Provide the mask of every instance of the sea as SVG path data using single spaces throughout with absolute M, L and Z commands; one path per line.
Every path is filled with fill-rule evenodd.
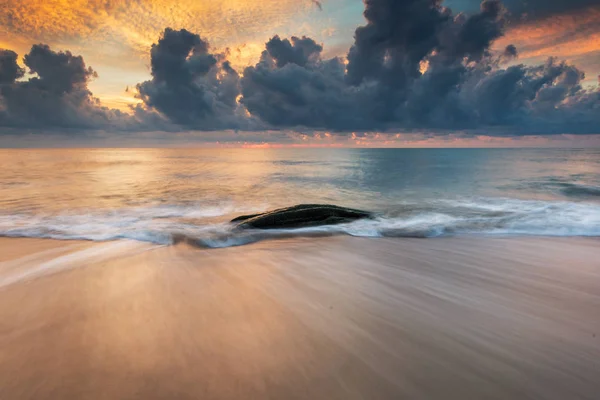
M 0 236 L 102 241 L 125 239 L 168 245 L 182 240 L 202 248 L 238 246 L 258 241 L 299 236 L 417 237 L 426 239 L 453 236 L 600 236 L 600 149 L 333 149 L 329 148 L 245 149 L 0 149 Z M 377 217 L 346 224 L 296 229 L 260 231 L 238 229 L 229 221 L 235 217 L 304 203 L 332 204 L 372 211 Z

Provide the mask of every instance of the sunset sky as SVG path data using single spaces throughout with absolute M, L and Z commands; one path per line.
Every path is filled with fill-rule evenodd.
M 85 142 L 85 137 L 121 138 L 125 144 L 135 144 L 137 139 L 166 144 L 178 136 L 193 141 L 261 144 L 266 143 L 360 145 L 359 137 L 368 145 L 403 145 L 434 141 L 444 144 L 458 139 L 465 145 L 513 142 L 529 145 L 576 142 L 600 144 L 595 134 L 600 134 L 600 3 L 595 0 L 556 0 L 504 1 L 501 10 L 494 0 L 447 0 L 439 5 L 429 0 L 349 0 L 179 0 L 0 0 L 0 48 L 5 49 L 0 60 L 0 133 L 0 146 L 53 140 L 67 131 L 72 142 Z M 483 90 L 493 98 L 495 87 L 488 80 L 504 71 L 522 74 L 513 82 L 524 98 L 506 106 L 506 113 L 495 113 L 506 104 L 489 103 L 490 109 L 473 110 L 473 117 L 463 111 L 486 101 L 470 95 Z M 178 63 L 191 77 L 184 83 L 159 76 L 159 58 L 186 41 L 190 45 Z M 75 74 L 72 59 L 58 57 L 66 51 L 83 58 L 78 78 L 57 90 L 48 88 L 63 67 Z M 356 114 L 375 98 L 386 102 L 386 109 Z M 362 25 L 372 29 L 364 35 L 370 46 L 355 40 L 355 30 Z M 8 74 L 13 66 L 8 50 L 15 51 L 22 73 Z M 30 102 L 32 97 L 58 96 L 52 105 Z M 428 101 L 418 103 L 410 97 L 422 90 Z M 374 97 L 348 98 L 348 93 L 362 92 Z M 36 43 L 49 45 L 34 54 L 31 47 Z M 351 46 L 355 45 L 356 60 L 347 59 Z M 372 8 L 374 17 L 363 17 L 364 7 Z M 459 111 L 448 107 L 467 98 Z M 380 65 L 373 68 L 372 57 L 381 57 Z M 452 72 L 458 77 L 436 84 Z M 272 44 L 271 50 L 261 58 L 267 42 Z M 290 60 L 282 61 L 282 52 L 289 52 Z M 31 60 L 29 65 L 23 59 L 31 51 Z M 356 119 L 343 119 L 345 114 L 356 115 Z M 206 61 L 206 68 L 191 70 Z M 503 96 L 514 99 L 516 91 Z M 534 69 L 546 65 L 544 72 Z M 210 44 L 206 51 L 197 48 Z M 94 123 L 80 122 L 88 118 Z M 270 42 L 277 35 L 281 40 Z

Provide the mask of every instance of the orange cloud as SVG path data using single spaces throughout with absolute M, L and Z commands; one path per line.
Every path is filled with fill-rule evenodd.
M 99 78 L 93 81 L 90 87 L 104 104 L 124 110 L 135 99 L 123 94 L 124 88 L 149 78 L 149 49 L 166 27 L 177 29 L 184 28 L 199 34 L 218 49 L 230 48 L 230 59 L 236 68 L 244 67 L 257 61 L 269 37 L 277 33 L 286 35 L 302 28 L 306 16 L 319 12 L 311 0 L 72 0 L 0 0 L 0 48 L 13 49 L 23 56 L 34 43 L 46 43 L 57 49 L 70 50 L 75 54 L 80 54 L 99 74 Z
M 531 63 L 538 63 L 550 56 L 554 56 L 571 61 L 578 66 L 586 71 L 588 82 L 595 82 L 600 69 L 600 7 L 594 7 L 579 13 L 554 16 L 539 20 L 518 25 L 508 30 L 505 36 L 496 41 L 495 47 L 499 50 L 510 44 L 514 44 L 519 51 L 520 62 Z
M 556 16 L 515 27 L 509 30 L 505 36 L 498 41 L 498 45 L 515 44 L 520 50 L 520 54 L 525 57 L 547 56 L 551 54 L 562 55 L 566 57 L 583 55 L 591 52 L 600 51 L 600 9 L 589 9 L 585 13 Z
M 111 0 L 3 0 L 3 10 L 0 14 L 0 33 L 7 37 L 25 38 L 35 41 L 67 43 L 85 39 L 94 39 L 101 38 L 114 44 L 120 44 L 131 48 L 141 55 L 146 56 L 150 45 L 155 42 L 159 34 L 165 27 L 184 28 L 200 34 L 218 47 L 222 47 L 240 44 L 258 37 L 263 37 L 266 32 L 287 26 L 293 16 L 313 10 L 314 6 L 311 1 L 283 0 L 213 0 L 209 1 L 189 0 Z

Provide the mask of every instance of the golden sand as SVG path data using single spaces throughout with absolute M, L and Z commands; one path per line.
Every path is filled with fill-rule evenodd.
M 273 241 L 219 250 L 202 250 L 182 245 L 163 247 L 127 241 L 102 243 L 23 239 L 0 239 L 0 399 L 435 399 L 557 399 L 598 399 L 600 384 L 600 242 L 596 239 L 362 239 L 346 237 Z

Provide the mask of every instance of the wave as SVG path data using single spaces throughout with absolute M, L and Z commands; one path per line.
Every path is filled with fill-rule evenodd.
M 238 207 L 231 205 L 199 208 L 192 206 L 163 206 L 147 208 L 125 209 L 106 212 L 77 213 L 54 215 L 40 215 L 22 214 L 0 215 L 0 236 L 105 241 L 127 239 L 166 245 L 185 242 L 198 247 L 211 248 L 237 246 L 268 239 L 346 235 L 362 237 L 404 237 L 427 238 L 462 235 L 513 236 L 600 236 L 600 205 L 587 203 L 537 201 L 500 198 L 472 198 L 456 200 L 435 200 L 398 203 L 388 207 L 371 220 L 361 220 L 346 224 L 295 229 L 261 230 L 241 230 L 222 219 L 235 213 L 262 212 L 266 208 Z
M 560 194 L 569 198 L 586 200 L 600 197 L 600 186 L 593 184 L 578 182 L 572 182 L 560 177 L 548 177 L 539 181 L 528 182 L 518 185 L 509 185 L 505 188 L 510 189 L 514 188 L 529 191 L 539 191 Z M 577 179 L 585 177 L 584 174 L 578 174 L 570 176 L 569 180 Z
M 563 183 L 561 191 L 564 194 L 568 196 L 579 197 L 600 197 L 600 187 L 596 186 L 567 183 Z

